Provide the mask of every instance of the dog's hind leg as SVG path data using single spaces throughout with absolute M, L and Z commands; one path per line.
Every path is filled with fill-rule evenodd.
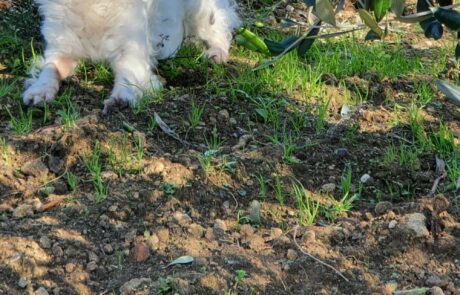
M 26 81 L 26 89 L 23 95 L 23 102 L 27 105 L 39 105 L 54 99 L 59 89 L 60 81 L 72 74 L 77 64 L 77 63 L 74 59 L 58 55 L 58 56 L 47 57 L 42 68 L 38 78 L 32 78 Z
M 236 12 L 235 5 L 231 0 L 210 0 L 212 1 L 195 0 L 194 6 L 189 10 L 190 16 L 186 18 L 187 26 L 192 31 L 187 34 L 190 35 L 196 35 L 199 39 L 203 40 L 207 48 L 205 55 L 213 61 L 217 63 L 227 62 L 233 30 L 239 26 L 240 22 Z

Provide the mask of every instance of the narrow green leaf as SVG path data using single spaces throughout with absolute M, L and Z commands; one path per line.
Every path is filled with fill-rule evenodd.
M 381 21 L 386 14 L 391 5 L 391 1 L 389 0 L 374 0 L 374 13 L 377 23 Z
M 361 18 L 366 25 L 375 33 L 381 38 L 384 36 L 384 32 L 383 31 L 378 25 L 378 24 L 373 16 L 367 11 L 363 9 L 358 9 L 358 12 Z
M 314 13 L 319 19 L 325 22 L 334 26 L 336 26 L 335 14 L 334 9 L 332 5 L 329 0 L 316 0 L 315 4 Z

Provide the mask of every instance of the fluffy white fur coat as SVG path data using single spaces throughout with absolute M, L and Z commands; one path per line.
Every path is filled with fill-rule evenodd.
M 115 105 L 135 105 L 142 92 L 150 88 L 160 88 L 161 84 L 158 78 L 153 72 L 157 60 L 167 58 L 174 55 L 186 37 L 195 37 L 203 41 L 206 46 L 206 56 L 216 62 L 223 62 L 227 60 L 233 30 L 239 23 L 233 0 L 36 0 L 43 19 L 41 31 L 46 41 L 45 60 L 39 76 L 31 79 L 26 84 L 27 88 L 23 95 L 24 104 L 35 105 L 54 99 L 59 89 L 60 81 L 72 74 L 79 60 L 83 59 L 98 60 L 108 60 L 115 73 L 114 85 L 110 98 L 105 101 L 104 108 L 105 113 Z

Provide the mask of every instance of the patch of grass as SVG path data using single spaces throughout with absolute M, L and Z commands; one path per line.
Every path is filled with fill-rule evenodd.
M 417 100 L 420 104 L 425 105 L 431 102 L 435 94 L 434 94 L 433 90 L 430 86 L 426 81 L 422 81 L 417 85 L 416 92 L 416 96 Z
M 412 103 L 409 109 L 409 124 L 414 142 L 416 142 L 420 147 L 424 147 L 427 148 L 426 143 L 427 145 L 427 136 L 424 130 L 423 121 L 420 115 L 420 108 L 414 103 Z
M 455 143 L 454 136 L 452 132 L 447 125 L 442 122 L 440 122 L 438 130 L 432 134 L 431 138 L 431 142 L 436 153 L 440 155 L 447 156 L 453 153 L 457 148 Z
M 191 102 L 191 108 L 190 113 L 188 117 L 188 119 L 190 126 L 191 129 L 195 129 L 199 124 L 201 120 L 202 115 L 204 111 L 204 106 L 200 106 L 196 105 L 195 101 L 193 99 Z
M 161 187 L 166 196 L 170 196 L 174 195 L 177 189 L 177 186 L 171 183 L 163 183 Z
M 315 221 L 318 214 L 319 207 L 320 203 L 311 199 L 310 193 L 306 190 L 304 188 L 300 182 L 294 182 L 292 185 L 293 193 L 296 199 L 297 205 L 297 219 L 300 225 L 305 226 L 312 225 Z
M 328 114 L 328 108 L 331 100 L 330 98 L 328 99 L 323 99 L 320 103 L 317 109 L 316 119 L 315 126 L 315 130 L 316 134 L 320 134 L 323 130 L 325 126 L 325 120 Z
M 384 151 L 384 157 L 383 162 L 384 166 L 388 167 L 392 165 L 397 159 L 397 151 L 394 145 L 392 143 L 391 145 L 387 146 Z
M 206 137 L 205 140 L 207 147 L 207 151 L 218 151 L 223 144 L 225 142 L 220 138 L 216 127 L 214 126 L 211 132 L 211 135 L 209 141 Z
M 101 202 L 107 195 L 107 188 L 103 181 L 102 176 L 102 164 L 100 160 L 100 156 L 101 152 L 99 143 L 97 142 L 94 146 L 92 153 L 88 155 L 84 156 L 83 160 L 84 164 L 91 176 L 91 180 L 93 184 L 95 191 L 95 199 L 97 203 Z
M 289 136 L 285 130 L 283 133 L 282 140 L 280 143 L 282 147 L 282 151 L 283 155 L 282 157 L 283 161 L 284 161 L 289 164 L 297 163 L 299 161 L 294 157 L 294 153 L 296 150 L 297 146 L 295 143 L 293 136 L 290 133 Z
M 62 118 L 62 123 L 66 130 L 69 130 L 74 127 L 75 121 L 76 121 L 78 117 L 78 113 L 73 105 L 69 96 L 66 96 L 65 101 L 65 105 L 63 109 L 57 111 L 58 115 Z M 48 112 L 47 110 L 45 113 Z
M 274 178 L 274 183 L 273 190 L 274 188 L 275 197 L 278 202 L 281 206 L 284 206 L 284 198 L 282 190 L 281 180 L 279 175 L 277 173 Z
M 256 177 L 258 184 L 259 188 L 259 192 L 258 195 L 260 199 L 265 200 L 265 199 L 267 195 L 267 188 L 265 179 L 263 175 L 258 175 Z
M 66 172 L 65 175 L 66 180 L 69 187 L 72 192 L 74 192 L 76 189 L 78 181 L 77 175 L 71 172 Z
M 3 79 L 1 79 L 0 82 L 0 98 L 6 97 L 7 95 L 11 95 L 14 90 L 15 90 L 16 82 L 8 82 L 7 80 Z
M 418 158 L 419 152 L 417 148 L 412 146 L 408 146 L 404 144 L 401 144 L 400 147 L 398 157 L 399 155 L 399 162 L 400 166 L 408 169 L 412 171 L 414 171 L 420 169 L 420 162 Z
M 28 109 L 27 112 L 24 112 L 21 105 L 19 105 L 18 108 L 18 113 L 19 114 L 15 115 L 9 110 L 9 108 L 6 109 L 10 117 L 9 125 L 15 134 L 20 134 L 20 135 L 29 133 L 32 129 L 32 125 L 33 121 L 32 122 L 33 109 Z

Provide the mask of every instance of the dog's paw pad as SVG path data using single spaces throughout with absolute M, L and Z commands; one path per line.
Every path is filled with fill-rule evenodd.
M 24 104 L 29 105 L 40 105 L 46 102 L 50 101 L 54 99 L 59 89 L 59 81 L 49 81 L 43 82 L 39 80 L 34 81 L 32 80 L 28 82 L 26 80 L 26 87 L 30 82 L 30 85 L 25 91 L 22 96 Z
M 228 51 L 224 50 L 220 49 L 222 48 L 217 48 L 211 47 L 213 48 L 209 48 L 205 53 L 205 56 L 215 63 L 219 64 L 227 62 L 229 57 Z

